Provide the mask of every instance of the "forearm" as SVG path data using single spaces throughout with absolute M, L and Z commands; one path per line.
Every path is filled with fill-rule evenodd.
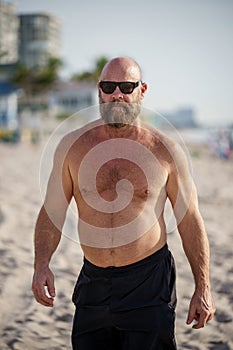
M 184 250 L 192 270 L 195 282 L 195 290 L 191 299 L 188 313 L 187 324 L 190 324 L 194 321 L 196 321 L 192 328 L 198 329 L 204 327 L 207 322 L 212 319 L 215 309 L 210 289 L 210 279 L 209 272 L 210 254 L 208 238 L 205 229 L 204 223 L 198 208 L 198 200 L 196 188 L 190 176 L 189 170 L 184 158 L 182 159 L 178 155 L 178 160 L 176 157 L 175 165 L 171 166 L 169 177 L 167 183 L 167 190 L 168 196 L 171 202 L 178 225 L 178 229 L 181 237 Z
M 183 247 L 191 267 L 195 281 L 196 289 L 201 290 L 205 289 L 210 287 L 209 264 L 210 258 L 210 254 L 208 238 L 205 229 L 203 221 L 199 213 L 196 213 L 192 215 L 187 214 L 187 217 L 178 225 L 178 229 L 181 236 Z
M 35 249 L 35 258 L 34 265 L 35 269 L 38 267 L 44 267 L 48 266 L 52 256 L 58 245 L 60 241 L 61 237 L 61 232 L 52 222 L 48 216 L 43 206 L 37 220 L 35 230 L 35 239 L 34 243 Z

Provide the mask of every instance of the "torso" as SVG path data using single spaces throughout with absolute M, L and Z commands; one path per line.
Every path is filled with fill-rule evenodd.
M 167 152 L 161 140 L 148 129 L 135 128 L 133 132 L 124 135 L 110 130 L 113 135 L 109 135 L 106 131 L 106 126 L 101 125 L 89 130 L 81 136 L 77 140 L 70 149 L 68 155 L 68 162 L 73 184 L 73 194 L 77 204 L 79 215 L 79 232 L 81 245 L 86 258 L 94 264 L 101 267 L 127 265 L 142 259 L 160 249 L 166 242 L 166 231 L 163 216 L 163 211 L 166 199 L 166 185 L 168 174 L 168 159 Z

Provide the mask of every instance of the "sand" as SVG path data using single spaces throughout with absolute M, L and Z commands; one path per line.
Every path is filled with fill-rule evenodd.
M 71 297 L 74 285 L 82 263 L 82 255 L 79 245 L 64 236 L 52 261 L 51 266 L 56 278 L 56 284 L 57 296 L 54 308 L 46 308 L 35 302 L 31 290 L 31 281 L 33 270 L 33 231 L 35 222 L 41 203 L 38 175 L 43 144 L 31 144 L 27 141 L 16 145 L 0 144 L 0 158 L 1 162 L 0 173 L 0 254 L 1 258 L 0 271 L 0 308 L 1 312 L 0 327 L 0 349 L 34 350 L 45 349 L 50 350 L 71 349 L 70 338 L 74 308 L 71 301 Z M 178 349 L 207 350 L 222 350 L 233 349 L 233 257 L 232 252 L 233 230 L 233 160 L 223 160 L 215 158 L 203 147 L 189 145 L 190 152 L 195 155 L 192 160 L 195 181 L 197 185 L 199 196 L 200 209 L 204 219 L 209 237 L 211 249 L 211 277 L 213 293 L 217 309 L 215 318 L 203 330 L 194 330 L 185 324 L 189 303 L 193 290 L 193 280 L 188 263 L 182 249 L 178 233 L 171 233 L 168 237 L 168 242 L 176 261 L 178 298 L 176 329 Z

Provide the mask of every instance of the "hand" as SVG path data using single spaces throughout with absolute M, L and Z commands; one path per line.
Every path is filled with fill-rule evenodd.
M 196 329 L 203 328 L 206 324 L 206 323 L 212 319 L 216 310 L 214 304 L 213 299 L 209 290 L 202 292 L 196 290 L 191 300 L 189 310 L 187 322 L 187 324 L 191 324 L 194 321 L 196 321 L 192 328 Z
M 39 270 L 37 269 L 35 270 L 32 283 L 32 290 L 34 294 L 34 296 L 37 302 L 43 305 L 48 307 L 52 307 L 53 305 L 55 294 L 54 280 L 54 276 L 49 267 L 46 267 Z

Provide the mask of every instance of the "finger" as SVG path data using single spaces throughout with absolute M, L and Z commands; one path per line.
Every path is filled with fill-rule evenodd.
M 197 329 L 203 328 L 205 326 L 209 316 L 209 313 L 206 311 L 202 311 L 199 315 L 199 317 L 197 319 L 197 323 L 195 323 L 192 327 L 192 328 Z
M 34 296 L 35 294 L 35 298 L 37 302 L 43 305 L 48 306 L 53 306 L 53 300 L 52 298 L 45 295 L 43 295 L 40 293 L 35 293 Z
M 35 296 L 36 301 L 41 304 L 45 306 L 52 307 L 53 305 L 53 299 L 49 297 L 45 296 L 41 297 L 39 296 Z
M 55 293 L 54 278 L 52 275 L 51 277 L 47 279 L 47 286 L 49 295 L 53 298 L 55 297 L 56 293 Z
M 196 308 L 194 306 L 190 306 L 190 308 L 188 314 L 187 320 L 186 322 L 188 325 L 192 323 L 196 318 L 197 314 L 196 313 Z
M 207 320 L 207 322 L 213 319 L 214 317 L 215 311 L 216 313 L 216 309 L 213 303 L 212 308 L 209 309 L 212 311 L 209 312 L 209 316 Z
M 43 299 L 37 298 L 35 298 L 38 303 L 44 306 L 49 307 L 53 307 L 53 302 L 50 298 L 48 302 Z
M 40 287 L 40 286 L 38 287 L 33 287 L 33 291 L 36 301 L 41 304 L 45 306 L 53 306 L 53 298 L 50 297 L 46 295 L 46 292 L 44 286 Z
M 215 312 L 216 311 L 212 312 L 208 320 L 209 321 L 213 319 L 215 314 Z

